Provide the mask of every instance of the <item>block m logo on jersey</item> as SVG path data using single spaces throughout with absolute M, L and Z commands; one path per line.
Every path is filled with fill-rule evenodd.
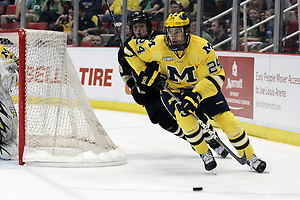
M 193 66 L 185 67 L 181 74 L 180 75 L 176 67 L 168 65 L 167 64 L 167 68 L 169 72 L 169 79 L 174 82 L 179 82 L 179 80 L 175 77 L 178 77 L 182 82 L 187 76 L 186 82 L 188 83 L 197 81 L 197 78 L 195 78 L 193 71 L 195 71 L 195 67 Z

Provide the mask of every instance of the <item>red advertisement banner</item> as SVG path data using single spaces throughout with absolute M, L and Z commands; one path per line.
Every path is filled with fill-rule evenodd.
M 253 108 L 254 80 L 254 57 L 237 57 L 219 56 L 218 58 L 220 62 L 224 69 L 226 78 L 222 90 L 225 96 L 229 106 L 231 110 L 236 116 L 248 118 L 253 120 Z

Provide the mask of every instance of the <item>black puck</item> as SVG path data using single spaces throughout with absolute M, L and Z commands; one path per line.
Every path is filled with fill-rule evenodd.
M 203 189 L 203 187 L 193 187 L 193 191 L 202 191 Z

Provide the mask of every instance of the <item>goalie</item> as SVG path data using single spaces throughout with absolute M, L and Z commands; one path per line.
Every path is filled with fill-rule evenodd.
M 13 53 L 9 51 L 6 47 L 0 45 L 0 105 L 0 159 L 9 160 L 17 154 L 18 150 L 17 142 L 18 124 L 17 114 L 16 113 L 12 98 L 9 93 L 10 89 L 17 85 L 19 80 L 19 68 L 18 66 L 19 62 L 18 58 L 15 57 Z

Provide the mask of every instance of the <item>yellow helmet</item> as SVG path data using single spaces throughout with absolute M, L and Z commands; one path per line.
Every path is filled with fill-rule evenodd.
M 165 27 L 169 28 L 170 27 L 182 27 L 189 26 L 190 22 L 190 21 L 185 12 L 181 12 L 177 13 L 178 12 L 174 13 L 169 14 L 169 15 L 165 22 Z
M 165 26 L 166 28 L 167 34 L 165 37 L 165 41 L 170 50 L 175 51 L 182 51 L 188 46 L 190 37 L 189 30 L 190 21 L 185 12 L 178 12 L 180 13 L 175 13 L 169 14 L 169 15 L 165 22 Z M 179 41 L 172 42 L 172 41 L 169 36 L 169 30 L 173 28 L 182 28 L 182 29 L 184 32 L 183 38 L 178 42 Z

